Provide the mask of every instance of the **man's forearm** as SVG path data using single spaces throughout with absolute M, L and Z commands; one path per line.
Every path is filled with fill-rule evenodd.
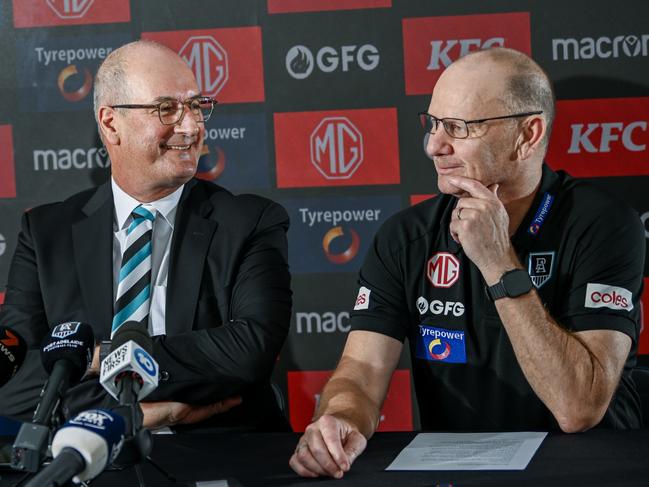
M 578 431 L 587 429 L 600 421 L 607 407 L 619 377 L 619 370 L 609 362 L 603 363 L 597 358 L 596 351 L 592 350 L 580 337 L 559 326 L 546 311 L 536 293 L 531 292 L 526 295 L 515 298 L 505 298 L 496 301 L 496 307 L 510 339 L 519 364 L 531 387 L 553 414 L 564 431 Z

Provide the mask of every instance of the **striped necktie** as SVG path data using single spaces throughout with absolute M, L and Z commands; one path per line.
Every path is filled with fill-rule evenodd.
M 111 335 L 111 339 L 121 325 L 128 321 L 138 321 L 148 328 L 148 320 L 150 307 L 151 283 L 152 230 L 156 211 L 151 205 L 138 205 L 131 214 L 132 221 L 128 228 L 119 276 Z

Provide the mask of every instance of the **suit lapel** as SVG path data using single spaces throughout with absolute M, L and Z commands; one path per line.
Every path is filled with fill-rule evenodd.
M 106 339 L 110 337 L 110 330 L 113 311 L 113 291 L 112 256 L 113 200 L 110 182 L 100 186 L 82 210 L 87 217 L 73 225 L 72 230 L 74 257 L 82 295 L 89 322 L 93 327 L 98 339 Z
M 203 187 L 193 179 L 186 184 L 180 201 L 174 228 L 170 257 L 169 273 L 167 287 L 165 319 L 166 332 L 168 336 L 174 335 L 191 331 L 199 294 L 206 257 L 213 235 L 218 225 L 215 221 L 207 219 L 213 208 Z

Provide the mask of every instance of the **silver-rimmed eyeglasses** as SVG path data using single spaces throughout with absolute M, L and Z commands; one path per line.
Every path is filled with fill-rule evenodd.
M 466 120 L 455 118 L 438 118 L 426 112 L 422 112 L 418 113 L 423 129 L 430 134 L 435 134 L 439 128 L 440 123 L 443 126 L 447 134 L 454 138 L 463 139 L 468 137 L 470 133 L 469 128 L 469 124 L 480 124 L 488 121 L 510 119 L 542 114 L 544 111 L 531 111 L 522 113 L 472 120 Z

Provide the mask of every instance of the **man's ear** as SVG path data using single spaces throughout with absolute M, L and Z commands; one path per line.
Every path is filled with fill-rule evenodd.
M 545 120 L 542 116 L 538 115 L 529 118 L 523 122 L 516 144 L 517 155 L 519 160 L 525 160 L 532 156 L 542 145 L 543 140 L 546 133 L 546 124 Z
M 98 126 L 105 144 L 118 145 L 120 144 L 120 137 L 118 128 L 116 127 L 115 114 L 115 109 L 107 106 L 101 106 L 98 111 L 97 117 L 98 119 Z

